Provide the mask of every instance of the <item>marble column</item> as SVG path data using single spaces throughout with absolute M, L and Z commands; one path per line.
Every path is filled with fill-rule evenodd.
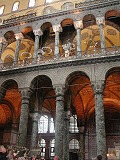
M 40 30 L 42 29 L 38 29 L 33 31 L 35 35 L 35 39 L 34 52 L 33 59 L 33 63 L 36 63 L 37 62 L 38 54 L 39 44 L 40 36 L 44 33 Z
M 55 33 L 55 45 L 54 54 L 54 58 L 59 58 L 60 57 L 59 48 L 59 32 L 63 31 L 62 30 L 61 26 L 60 25 L 60 24 L 56 25 L 53 25 L 53 29 Z
M 17 64 L 19 57 L 20 46 L 21 42 L 22 34 L 20 33 L 16 34 L 15 33 L 16 41 L 16 46 L 14 58 L 14 63 Z
M 101 48 L 102 54 L 105 48 L 105 41 L 104 28 L 104 24 L 105 22 L 104 17 L 97 17 L 96 20 L 96 22 L 100 29 L 100 40 Z
M 55 155 L 58 155 L 60 158 L 60 160 L 63 160 L 63 129 L 64 125 L 63 127 L 64 112 L 64 88 L 61 84 L 61 86 L 57 86 L 55 87 L 56 99 L 56 113 L 55 128 Z
M 103 159 L 104 160 L 106 160 L 106 140 L 105 125 L 104 109 L 103 100 L 103 95 L 104 87 L 104 83 L 102 82 L 97 81 L 97 83 L 96 81 L 93 85 L 93 88 L 95 96 L 95 112 L 96 126 L 96 130 L 97 146 L 97 155 L 102 155 Z
M 31 141 L 31 148 L 37 147 L 36 146 L 37 140 L 36 142 L 37 138 L 38 130 L 38 121 L 40 118 L 40 114 L 37 112 L 33 113 L 30 113 L 30 115 L 32 119 L 32 128 Z
M 81 57 L 82 53 L 82 49 L 81 40 L 82 42 L 81 35 L 81 31 L 83 27 L 83 23 L 81 19 L 80 21 L 75 21 L 74 24 L 75 28 L 77 31 L 77 57 Z
M 64 122 L 63 137 L 63 160 L 69 160 L 69 133 L 70 119 L 70 112 L 69 111 L 65 111 L 64 114 Z
M 85 126 L 82 126 L 78 127 L 80 135 L 79 144 L 78 158 L 79 157 L 78 159 L 80 160 L 84 160 L 84 156 L 86 156 L 83 154 L 85 153 L 84 150 L 85 145 L 84 147 L 85 143 L 84 140 Z
M 22 99 L 21 106 L 21 110 L 20 119 L 19 126 L 18 141 L 18 145 L 21 146 L 25 146 L 26 144 L 27 132 L 28 118 L 29 101 L 30 97 L 30 91 L 28 89 L 25 89 L 21 90 Z

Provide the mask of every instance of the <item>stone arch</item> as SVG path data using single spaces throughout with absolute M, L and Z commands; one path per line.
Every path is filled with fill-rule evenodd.
M 20 114 L 21 97 L 21 95 L 18 89 L 18 85 L 16 81 L 12 79 L 10 79 L 5 81 L 4 81 L 1 86 L 0 91 L 1 96 L 2 94 L 1 101 L 1 105 L 3 108 L 5 104 L 7 110 L 7 107 L 8 109 L 9 107 L 8 112 L 11 114 L 8 116 L 12 123 L 18 123 L 19 118 Z M 0 114 L 1 116 L 1 112 Z
M 74 4 L 71 2 L 68 2 L 64 3 L 61 7 L 62 12 L 63 11 L 70 10 L 74 9 Z
M 21 29 L 21 33 L 22 33 L 24 38 L 27 39 L 35 41 L 35 36 L 33 32 L 33 28 L 31 26 L 27 26 Z
M 11 29 L 10 31 L 7 31 L 4 35 L 5 40 L 6 39 L 8 45 L 16 41 L 15 34 Z
M 89 99 L 93 99 L 94 95 L 93 97 L 93 90 L 91 86 L 91 83 L 89 78 L 86 74 L 86 73 L 80 71 L 76 72 L 78 71 L 71 73 L 67 78 L 65 83 L 68 90 L 70 90 L 71 98 L 71 106 L 73 110 L 75 110 L 76 113 L 78 118 L 78 126 L 84 126 L 87 118 L 87 116 L 89 116 L 88 110 L 89 110 L 93 107 L 94 107 L 93 103 L 95 102 L 93 100 L 92 103 L 92 104 L 88 106 L 87 103 L 92 100 Z
M 74 25 L 73 19 L 69 18 L 65 19 L 61 22 L 62 29 L 63 29 L 61 33 L 60 34 L 61 39 L 62 43 L 62 56 L 66 56 L 64 57 L 75 55 L 76 48 L 74 44 L 73 45 L 73 40 L 76 34 L 75 28 Z M 67 50 L 66 47 L 66 46 L 68 46 Z
M 31 83 L 30 87 L 33 91 L 33 93 L 30 99 L 31 108 L 30 106 L 30 112 L 38 111 L 40 112 L 45 110 L 50 112 L 53 117 L 55 114 L 55 93 L 53 88 L 51 79 L 48 76 L 44 75 L 40 75 L 36 77 L 31 81 Z
M 40 38 L 40 49 L 41 47 L 43 51 L 42 56 L 42 60 L 48 60 L 54 57 L 54 53 L 55 41 L 55 33 L 53 29 L 52 23 L 48 22 L 46 22 L 41 25 L 41 29 L 43 33 L 43 34 Z
M 92 14 L 87 14 L 89 15 L 85 15 L 83 18 L 83 28 L 89 27 L 89 26 L 97 24 L 96 23 L 96 19 L 94 15 Z
M 120 30 L 120 11 L 116 10 L 110 10 L 105 13 L 105 17 L 106 23 Z

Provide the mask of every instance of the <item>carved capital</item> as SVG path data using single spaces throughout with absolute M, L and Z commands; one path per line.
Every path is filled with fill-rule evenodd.
M 103 94 L 104 89 L 105 85 L 104 82 L 98 81 L 93 83 L 92 82 L 92 87 L 94 91 L 95 94 Z
M 104 25 L 105 24 L 105 20 L 104 17 L 97 17 L 96 20 L 97 25 L 102 25 L 100 24 Z
M 16 33 L 15 36 L 16 40 L 20 39 L 24 38 L 23 37 L 22 33 Z
M 56 32 L 62 32 L 62 28 L 60 24 L 56 25 L 51 26 L 53 27 L 53 31 Z
M 31 95 L 33 92 L 30 88 L 24 88 L 20 89 L 20 90 L 22 97 L 22 99 L 29 99 Z
M 83 24 L 82 20 L 78 21 L 75 21 L 74 24 L 75 29 L 82 29 L 83 28 Z
M 65 90 L 65 86 L 63 85 L 54 85 L 54 89 L 55 89 L 56 96 L 63 95 L 64 95 Z
M 33 121 L 38 121 L 40 118 L 40 114 L 36 112 L 34 113 L 30 113 L 30 117 L 31 117 Z
M 43 33 L 41 29 L 38 29 L 33 31 L 36 37 L 38 35 L 39 36 L 43 35 Z

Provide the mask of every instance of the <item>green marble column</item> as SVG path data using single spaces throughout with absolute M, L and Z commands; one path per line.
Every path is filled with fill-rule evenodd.
M 27 89 L 23 89 L 21 92 L 22 97 L 21 110 L 20 119 L 19 126 L 18 141 L 18 145 L 21 146 L 25 146 L 26 144 L 27 132 L 28 118 L 29 100 L 30 99 L 29 90 Z
M 31 148 L 37 147 L 36 146 L 37 140 L 36 142 L 37 138 L 38 130 L 38 121 L 40 118 L 40 114 L 36 112 L 37 113 L 30 113 L 30 115 L 32 119 L 32 128 L 31 141 Z
M 56 113 L 55 128 L 55 154 L 59 156 L 60 158 L 60 160 L 63 160 L 63 129 L 64 125 L 63 127 L 64 112 L 64 87 L 62 86 L 57 86 L 55 87 L 56 97 Z
M 105 125 L 104 111 L 103 100 L 103 96 L 104 84 L 103 82 L 99 82 L 99 81 L 95 83 L 94 82 L 93 86 L 95 97 L 95 112 L 96 126 L 96 130 L 97 146 L 97 155 L 102 155 L 103 159 L 104 160 L 106 160 L 106 140 Z
M 70 120 L 70 116 L 69 111 L 65 111 L 64 114 L 64 121 L 63 136 L 63 160 L 69 160 L 69 132 Z

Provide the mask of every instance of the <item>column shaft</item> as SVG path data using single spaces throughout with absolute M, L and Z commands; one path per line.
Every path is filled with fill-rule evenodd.
M 69 130 L 70 120 L 67 112 L 63 113 L 65 114 L 64 123 L 63 136 L 63 160 L 69 160 Z
M 20 46 L 21 40 L 19 39 L 17 39 L 16 42 L 16 48 L 15 52 L 14 61 L 16 64 L 18 61 L 19 56 Z
M 83 28 L 83 24 L 82 20 L 78 21 L 75 21 L 74 24 L 75 28 L 77 31 L 77 57 L 80 57 L 82 55 L 82 51 L 81 40 L 81 29 Z
M 59 32 L 57 30 L 55 33 L 55 47 L 54 56 L 55 58 L 59 58 L 60 57 L 59 52 Z
M 94 85 L 95 89 L 94 87 L 95 91 L 94 89 L 95 93 L 95 110 L 96 118 L 95 116 L 96 120 L 96 130 L 97 146 L 97 155 L 102 155 L 103 159 L 104 160 L 106 160 L 106 140 L 105 125 L 104 111 L 103 100 L 103 84 L 97 83 Z
M 25 96 L 27 97 L 23 96 L 25 97 L 22 97 L 22 101 L 21 112 L 20 117 L 19 130 L 18 145 L 21 146 L 25 146 L 26 144 L 27 129 L 28 121 L 28 109 L 29 101 L 29 97 Z
M 36 147 L 36 141 L 37 143 L 36 139 L 37 141 L 38 127 L 38 121 L 40 117 L 39 113 L 31 113 L 30 116 L 31 116 L 33 121 L 32 124 L 32 128 L 31 141 L 31 148 Z
M 64 109 L 64 99 L 63 88 L 61 87 L 56 87 L 56 91 L 55 89 L 56 93 L 56 114 L 55 129 L 55 154 L 59 156 L 60 158 L 60 160 L 63 160 L 63 123 L 64 113 L 63 115 Z
M 34 51 L 34 55 L 33 59 L 34 57 L 34 62 L 38 61 L 37 60 L 38 54 L 39 44 L 39 40 L 40 36 L 39 35 L 35 35 L 35 42 Z
M 77 29 L 77 56 L 80 57 L 81 55 L 82 50 L 81 45 L 81 29 Z
M 103 49 L 105 49 L 105 43 L 104 30 L 104 17 L 98 17 L 97 16 L 96 21 L 100 29 L 100 40 L 102 52 L 103 52 Z

